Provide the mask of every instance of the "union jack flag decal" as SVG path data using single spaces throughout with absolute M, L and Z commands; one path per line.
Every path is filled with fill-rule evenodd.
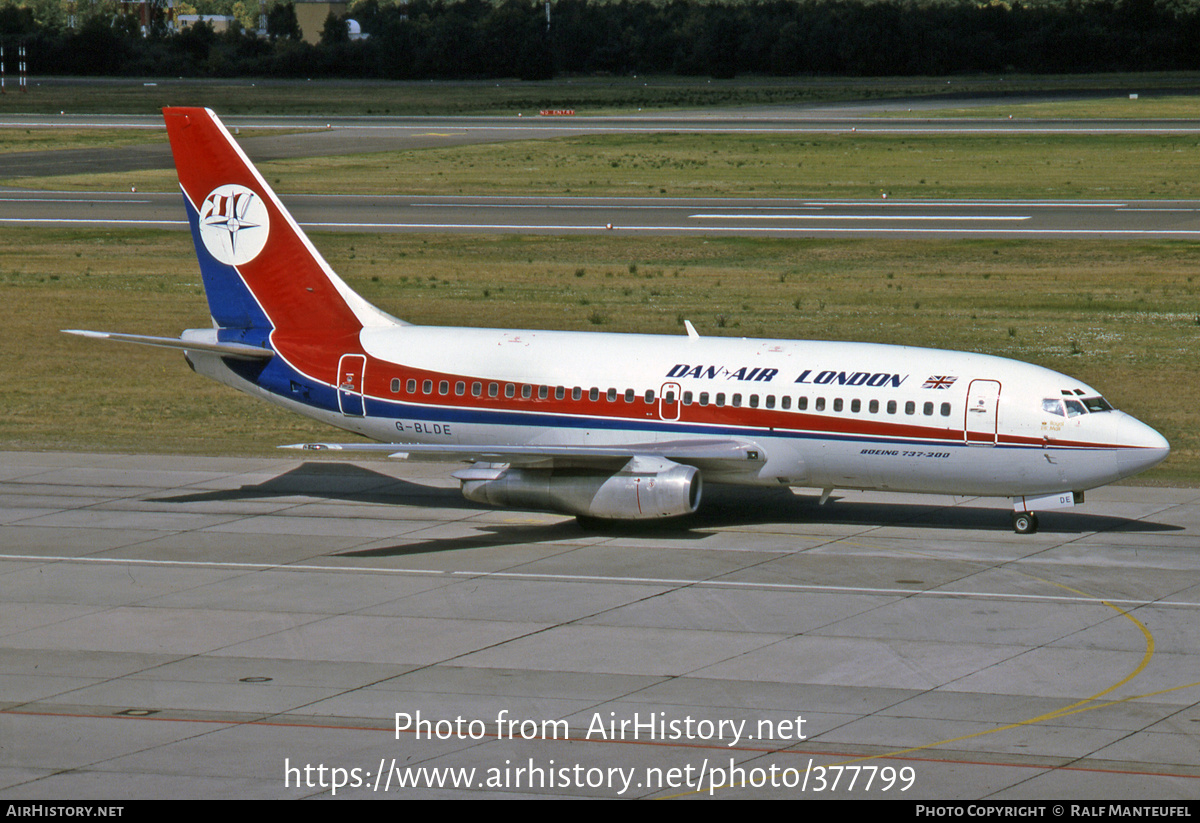
M 923 385 L 924 389 L 947 389 L 957 380 L 957 376 L 930 376 Z

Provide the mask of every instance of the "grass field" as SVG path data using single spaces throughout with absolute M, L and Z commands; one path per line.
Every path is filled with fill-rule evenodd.
M 682 334 L 685 318 L 706 335 L 862 340 L 974 350 L 1027 360 L 1072 374 L 1100 388 L 1116 405 L 1157 426 L 1174 444 L 1171 460 L 1147 476 L 1151 482 L 1200 483 L 1200 416 L 1194 403 L 1199 379 L 1200 250 L 1180 242 L 811 240 L 318 234 L 316 243 L 353 287 L 386 310 L 413 322 Z M 0 289 L 8 324 L 0 349 L 8 412 L 0 421 L 0 440 L 7 448 L 117 450 L 196 453 L 265 453 L 279 443 L 329 438 L 332 432 L 192 375 L 177 353 L 62 336 L 61 328 L 85 328 L 167 335 L 207 324 L 207 311 L 188 235 L 180 232 L 64 232 L 9 228 L 0 232 Z
M 876 198 L 885 192 L 894 197 L 955 198 L 1200 198 L 1200 174 L 1181 173 L 1200 157 L 1200 139 L 1193 135 L 919 135 L 846 133 L 793 135 L 691 134 L 597 135 L 265 162 L 259 166 L 267 180 L 282 192 L 374 193 L 503 195 L 558 194 L 628 196 L 748 196 Z M 6 184 L 63 190 L 111 190 L 173 191 L 177 185 L 173 171 L 147 171 L 2 181 Z
M 1090 119 L 1145 119 L 1154 120 L 1195 119 L 1200 116 L 1200 102 L 1195 95 L 1174 95 L 1166 92 L 1160 96 L 1130 98 L 1130 94 L 1137 94 L 1137 83 L 1131 83 L 1129 93 L 1079 101 L 1029 102 L 1018 102 L 1008 105 L 954 107 L 919 113 L 923 116 L 973 118 L 1055 119 L 1085 120 Z
M 31 128 L 1 128 L 0 133 L 0 153 L 97 148 L 144 144 L 152 142 L 166 142 L 161 129 L 61 129 Z

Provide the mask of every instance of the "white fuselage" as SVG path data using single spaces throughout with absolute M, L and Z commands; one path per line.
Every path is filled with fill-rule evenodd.
M 878 344 L 410 326 L 364 328 L 359 339 L 367 357 L 358 364 L 357 384 L 345 387 L 338 410 L 322 409 L 259 388 L 230 373 L 215 356 L 192 355 L 200 371 L 335 425 L 383 442 L 440 444 L 463 447 L 478 444 L 591 447 L 708 438 L 741 438 L 762 447 L 766 462 L 705 475 L 705 481 L 1003 496 L 1042 495 L 1093 488 L 1138 472 L 1162 460 L 1168 447 L 1158 432 L 1116 410 L 1087 411 L 1082 399 L 1100 399 L 1097 391 L 1068 376 L 1026 363 L 980 354 Z M 1083 414 L 1059 404 L 1071 399 Z

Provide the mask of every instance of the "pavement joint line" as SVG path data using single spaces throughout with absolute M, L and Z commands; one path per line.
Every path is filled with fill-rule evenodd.
M 259 570 L 264 571 L 316 571 L 360 574 L 415 575 L 441 575 L 470 578 L 501 578 L 553 580 L 587 583 L 647 584 L 702 587 L 820 592 L 905 597 L 917 596 L 1027 602 L 1059 602 L 1095 605 L 1112 604 L 1135 608 L 1167 608 L 1200 609 L 1200 602 L 1193 603 L 1110 598 L 1085 596 L 1010 594 L 950 590 L 839 586 L 819 586 L 802 584 L 698 579 L 581 575 L 522 572 L 365 567 L 303 564 L 248 563 L 242 562 L 157 560 L 136 558 L 2 554 L 0 561 L 58 563 L 94 563 Z

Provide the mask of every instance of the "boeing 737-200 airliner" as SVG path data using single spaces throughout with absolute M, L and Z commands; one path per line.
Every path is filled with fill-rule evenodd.
M 303 448 L 377 451 L 399 457 L 452 460 L 468 464 L 455 474 L 467 499 L 489 505 L 565 512 L 586 521 L 638 520 L 686 515 L 700 506 L 702 483 L 822 488 L 822 503 L 835 488 L 1010 497 L 1015 531 L 1035 532 L 1037 511 L 1074 505 L 1087 490 L 1141 472 L 1166 458 L 1170 446 L 1158 432 L 1112 406 L 1094 389 L 1073 378 L 1035 365 L 979 354 L 877 344 L 701 337 L 689 322 L 679 336 L 427 327 L 403 322 L 368 303 L 334 273 L 211 110 L 169 107 L 164 114 L 214 327 L 186 330 L 179 339 L 80 331 L 75 334 L 181 349 L 197 373 L 377 442 L 304 444 Z

